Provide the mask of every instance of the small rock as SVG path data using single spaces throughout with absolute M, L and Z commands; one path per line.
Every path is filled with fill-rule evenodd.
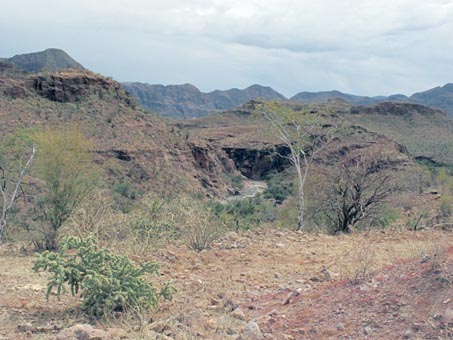
M 430 261 L 431 257 L 430 259 L 430 256 L 426 255 L 424 255 L 421 260 L 421 263 L 425 263 L 429 261 Z
M 246 324 L 242 333 L 242 335 L 243 339 L 252 340 L 260 340 L 264 339 L 264 337 L 258 325 L 255 321 L 250 321 L 250 322 Z
M 88 324 L 78 324 L 71 327 L 60 331 L 55 340 L 111 340 L 112 338 L 107 332 L 101 329 L 96 328 Z
M 163 333 L 168 330 L 170 329 L 170 327 L 167 322 L 159 321 L 157 322 L 155 322 L 149 325 L 149 329 L 155 332 L 159 333 Z
M 206 328 L 211 329 L 216 329 L 217 327 L 217 321 L 213 318 L 208 318 L 207 320 L 206 318 L 205 324 Z
M 107 330 L 107 331 L 110 336 L 116 339 L 128 339 L 129 335 L 126 331 L 120 328 L 111 328 Z
M 409 339 L 411 338 L 413 333 L 412 332 L 411 330 L 406 330 L 403 335 L 403 339 Z
M 210 303 L 211 306 L 215 306 L 219 305 L 220 302 L 218 302 L 220 301 L 214 298 L 211 298 L 209 303 Z
M 345 325 L 343 323 L 339 322 L 338 324 L 337 322 L 336 329 L 339 331 L 343 331 L 345 329 Z
M 300 292 L 298 290 L 294 290 L 288 294 L 286 298 L 283 302 L 283 303 L 281 304 L 286 305 L 291 303 L 293 298 L 299 296 Z
M 30 323 L 26 322 L 27 323 L 23 323 L 17 326 L 17 331 L 22 332 L 33 332 L 37 329 Z
M 367 326 L 364 328 L 364 334 L 366 335 L 370 335 L 373 331 L 373 329 L 371 327 Z
M 325 267 L 323 267 L 321 271 L 321 272 L 324 277 L 322 278 L 326 281 L 331 281 L 332 279 L 332 275 L 330 271 Z
M 453 308 L 447 308 L 445 312 L 444 313 L 444 319 L 447 324 L 453 324 Z
M 243 321 L 246 321 L 246 317 L 243 311 L 242 311 L 239 307 L 231 312 L 231 316 L 236 319 Z

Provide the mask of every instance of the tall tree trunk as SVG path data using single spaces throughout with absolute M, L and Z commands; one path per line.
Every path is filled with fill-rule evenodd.
M 305 207 L 304 188 L 304 177 L 302 173 L 300 163 L 298 166 L 297 164 L 298 184 L 298 196 L 299 200 L 298 215 L 298 220 L 296 230 L 299 231 L 303 230 L 304 226 L 304 211 Z
M 3 218 L 3 216 L 0 220 L 0 244 L 3 240 L 4 232 L 6 225 L 6 218 Z

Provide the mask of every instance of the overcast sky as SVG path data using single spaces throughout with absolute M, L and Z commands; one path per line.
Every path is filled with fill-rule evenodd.
M 0 0 L 0 57 L 43 50 L 49 47 L 62 48 L 87 68 L 122 81 L 138 81 L 151 83 L 174 84 L 192 83 L 203 91 L 236 87 L 243 88 L 255 83 L 267 85 L 288 96 L 304 91 L 336 90 L 361 95 L 386 95 L 396 93 L 410 94 L 453 81 L 453 0 L 210 0 Z

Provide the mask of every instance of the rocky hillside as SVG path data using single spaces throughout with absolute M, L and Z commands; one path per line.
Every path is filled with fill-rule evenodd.
M 371 105 L 389 101 L 395 102 L 414 103 L 420 104 L 440 109 L 447 113 L 449 116 L 453 116 L 453 84 L 447 84 L 441 87 L 439 86 L 423 92 L 416 93 L 408 97 L 401 94 L 397 94 L 388 96 L 377 96 L 375 97 L 359 96 L 344 93 L 337 91 L 309 92 L 301 92 L 290 98 L 291 101 L 310 103 L 323 103 L 336 98 L 342 99 L 351 104 L 356 105 Z
M 230 109 L 239 106 L 252 99 L 261 98 L 266 100 L 281 99 L 285 97 L 271 88 L 258 85 L 253 85 L 243 90 L 237 89 L 232 89 L 224 91 L 218 90 L 212 92 L 206 93 L 201 92 L 194 86 L 190 84 L 165 86 L 161 85 L 153 85 L 141 83 L 122 83 L 123 87 L 137 98 L 141 106 L 148 110 L 158 113 L 164 116 L 180 119 L 188 119 L 207 115 L 211 113 Z
M 190 132 L 190 141 L 197 146 L 214 145 L 227 154 L 234 162 L 236 167 L 245 177 L 257 180 L 268 178 L 268 176 L 283 171 L 292 166 L 285 156 L 289 154 L 289 150 L 276 135 L 272 133 L 266 121 L 254 116 L 253 111 L 260 102 L 252 101 L 236 109 L 196 119 L 181 122 L 177 125 Z M 401 168 L 411 163 L 411 157 L 408 153 L 406 148 L 395 140 L 389 138 L 385 135 L 363 128 L 356 123 L 342 120 L 345 125 L 350 127 L 350 133 L 345 137 L 337 140 L 322 151 L 324 155 L 319 155 L 319 159 L 330 160 L 336 162 L 349 157 L 357 157 L 361 155 L 386 152 L 388 165 L 394 168 Z M 282 102 L 281 105 L 288 105 L 297 110 L 305 110 L 322 115 L 326 112 L 338 112 L 331 117 L 335 119 L 344 115 L 344 107 L 330 104 L 296 104 L 292 102 Z M 332 164 L 322 163 L 327 166 Z
M 162 115 L 179 119 L 184 119 L 200 117 L 213 113 L 234 108 L 239 106 L 250 100 L 259 98 L 267 100 L 284 100 L 285 97 L 271 88 L 258 85 L 251 86 L 243 90 L 235 89 L 224 91 L 217 90 L 209 93 L 200 92 L 197 88 L 190 84 L 165 86 L 161 85 L 152 85 L 140 83 L 122 83 L 123 87 L 137 98 L 140 105 L 146 109 Z M 334 90 L 330 91 L 310 92 L 301 92 L 288 99 L 293 102 L 312 103 L 324 103 L 333 99 L 341 99 L 352 105 L 373 105 L 385 102 L 394 102 L 420 104 L 440 109 L 453 116 L 453 83 L 423 92 L 416 93 L 409 97 L 402 94 L 396 94 L 388 96 L 376 96 L 372 97 L 349 94 Z
M 322 103 L 326 102 L 331 99 L 342 99 L 349 103 L 359 105 L 370 105 L 382 100 L 387 99 L 386 97 L 374 97 L 360 96 L 339 92 L 341 91 L 331 90 L 333 91 L 309 92 L 300 92 L 289 99 L 293 101 L 308 103 Z
M 219 154 L 208 145 L 202 148 L 191 145 L 182 131 L 172 126 L 162 118 L 136 108 L 134 99 L 115 81 L 90 72 L 74 71 L 40 74 L 25 74 L 20 77 L 12 78 L 0 73 L 0 141 L 9 134 L 20 128 L 52 126 L 58 128 L 68 126 L 79 126 L 86 135 L 96 142 L 96 161 L 104 168 L 106 180 L 110 187 L 117 185 L 126 185 L 136 192 L 156 191 L 163 195 L 174 195 L 180 192 L 200 192 L 213 196 L 226 196 L 229 188 L 227 172 L 235 172 L 234 165 L 224 154 Z
M 409 103 L 385 102 L 374 105 L 366 106 L 352 106 L 346 107 L 343 101 L 343 111 L 342 116 L 352 124 L 359 124 L 371 130 L 384 134 L 397 141 L 405 145 L 414 157 L 428 160 L 435 163 L 440 163 L 453 164 L 453 142 L 451 137 L 453 129 L 453 121 L 449 118 L 445 112 L 424 105 Z
M 7 62 L 16 66 L 25 71 L 34 73 L 37 72 L 50 72 L 69 69 L 84 70 L 84 67 L 67 54 L 64 50 L 51 48 L 40 52 L 26 54 L 16 55 L 11 58 L 3 59 L 3 62 Z
M 416 102 L 426 105 L 438 108 L 453 116 L 453 84 L 449 83 L 441 87 L 439 86 L 432 89 L 426 91 L 413 94 L 410 99 Z

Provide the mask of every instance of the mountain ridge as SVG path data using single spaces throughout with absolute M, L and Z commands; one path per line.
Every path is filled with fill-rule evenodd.
M 256 84 L 250 86 L 244 89 L 233 88 L 228 90 L 216 90 L 209 92 L 202 92 L 198 88 L 191 84 L 175 85 L 169 85 L 151 84 L 136 82 L 121 83 L 123 87 L 137 98 L 142 107 L 168 117 L 184 119 L 204 116 L 210 113 L 226 110 L 239 106 L 250 100 L 260 98 L 267 100 L 286 99 L 283 95 L 274 90 L 270 87 Z
M 63 50 L 55 48 L 49 48 L 45 50 L 37 52 L 22 54 L 18 54 L 10 58 L 0 58 L 0 62 L 5 62 L 13 64 L 23 70 L 31 73 L 44 72 L 50 72 L 59 71 L 67 69 L 86 70 L 84 67 Z
M 255 84 L 243 89 L 233 88 L 225 90 L 215 90 L 208 92 L 202 92 L 195 86 L 188 83 L 181 85 L 165 85 L 134 82 L 122 82 L 122 86 L 135 97 L 140 105 L 147 110 L 155 112 L 163 116 L 180 119 L 187 119 L 201 117 L 213 113 L 232 109 L 240 106 L 248 101 L 257 99 L 268 100 L 287 100 L 308 103 L 323 103 L 336 98 L 342 99 L 353 105 L 373 105 L 387 101 L 396 102 L 404 102 L 425 105 L 443 110 L 451 117 L 453 117 L 453 82 L 407 96 L 402 94 L 395 94 L 387 96 L 363 96 L 346 93 L 336 90 L 312 92 L 302 91 L 289 98 L 276 91 L 272 87 Z M 22 77 L 24 72 L 35 73 L 63 71 L 69 69 L 85 71 L 84 67 L 63 50 L 55 48 L 49 48 L 43 51 L 24 54 L 18 54 L 10 58 L 0 58 L 0 73 L 7 75 L 11 78 Z

